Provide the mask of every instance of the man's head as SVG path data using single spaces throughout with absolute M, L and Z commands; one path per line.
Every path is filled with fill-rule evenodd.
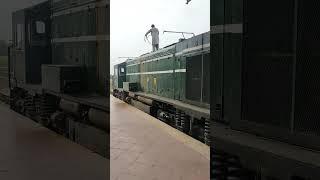
M 153 24 L 152 23 L 151 28 L 154 28 L 156 26 Z

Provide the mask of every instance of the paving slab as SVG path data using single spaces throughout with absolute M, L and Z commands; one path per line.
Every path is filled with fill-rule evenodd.
M 47 129 L 27 118 L 10 110 L 8 106 L 0 102 L 0 179 L 9 180 L 94 180 L 105 180 L 109 179 L 109 161 L 101 156 Z
M 198 180 L 209 180 L 209 163 L 210 155 L 208 146 L 177 130 L 173 128 L 153 117 L 111 96 L 110 108 L 111 116 L 110 122 L 111 140 L 110 163 L 111 161 L 111 180 Z

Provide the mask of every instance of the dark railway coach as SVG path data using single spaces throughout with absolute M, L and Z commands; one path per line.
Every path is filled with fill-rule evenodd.
M 108 156 L 109 103 L 108 91 L 109 81 L 109 3 L 105 0 L 50 0 L 31 7 L 14 12 L 12 21 L 13 39 L 13 45 L 9 48 L 10 104 L 12 109 L 73 140 L 104 156 Z
M 212 179 L 262 179 L 285 180 L 315 180 L 320 179 L 320 141 L 319 110 L 320 99 L 319 52 L 319 13 L 320 3 L 314 0 L 308 1 L 298 0 L 268 1 L 216 0 L 211 3 L 212 45 L 212 55 L 211 74 L 213 87 L 211 95 L 211 138 L 213 146 L 211 150 L 212 172 Z
M 154 52 L 145 54 L 137 58 L 128 60 L 120 64 L 114 66 L 114 79 L 113 94 L 143 111 L 184 132 L 207 144 L 210 144 L 209 133 L 209 120 L 210 114 L 209 110 L 210 74 L 210 33 L 208 32 L 193 37 L 189 39 L 185 39 Z

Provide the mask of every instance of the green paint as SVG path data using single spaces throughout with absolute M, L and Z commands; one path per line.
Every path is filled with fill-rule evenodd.
M 136 59 L 127 61 L 127 69 L 126 82 L 137 82 L 139 85 L 139 90 L 143 92 L 152 94 L 168 98 L 182 101 L 186 101 L 186 61 L 187 57 L 192 57 L 198 55 L 208 54 L 210 50 L 199 49 L 195 51 L 182 54 L 181 53 L 176 57 L 177 49 L 175 44 L 171 46 L 149 54 L 144 55 Z M 202 34 L 198 36 L 202 36 L 204 38 L 208 36 L 208 34 Z M 191 47 L 185 46 L 184 48 L 193 48 Z M 201 44 L 196 44 L 196 46 L 203 45 Z M 180 72 L 171 72 L 177 70 Z M 202 88 L 200 87 L 193 87 L 196 88 Z M 209 42 L 203 40 L 203 42 Z

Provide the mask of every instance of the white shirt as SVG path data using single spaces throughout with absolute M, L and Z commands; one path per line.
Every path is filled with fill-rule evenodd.
M 150 32 L 151 33 L 152 39 L 152 43 L 153 45 L 158 44 L 159 44 L 159 30 L 158 29 L 154 27 L 155 28 L 151 28 L 145 35 L 147 36 Z

